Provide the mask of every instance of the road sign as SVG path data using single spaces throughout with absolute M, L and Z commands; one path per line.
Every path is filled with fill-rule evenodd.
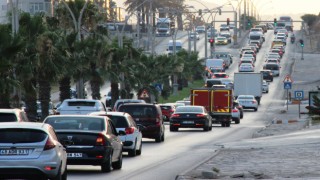
M 294 82 L 293 81 L 290 76 L 291 75 L 286 75 L 286 76 L 283 81 L 284 83 L 288 82 L 287 83 L 289 82 L 290 83 Z M 290 89 L 291 89 L 291 88 L 290 87 Z
M 155 89 L 160 92 L 162 91 L 162 84 L 158 83 L 156 84 L 154 84 Z
M 295 99 L 300 100 L 302 100 L 304 97 L 304 92 L 302 91 L 294 91 Z
M 149 94 L 148 94 L 147 90 L 143 90 L 140 96 L 140 98 L 149 98 Z
M 292 83 L 290 82 L 284 82 L 284 89 L 291 89 L 292 87 Z

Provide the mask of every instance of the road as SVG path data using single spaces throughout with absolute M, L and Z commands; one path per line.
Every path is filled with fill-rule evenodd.
M 293 45 L 288 44 L 287 50 L 281 62 L 282 67 L 280 77 L 275 77 L 269 88 L 269 93 L 263 95 L 258 112 L 249 111 L 245 111 L 244 116 L 240 124 L 232 124 L 230 128 L 223 128 L 217 125 L 210 132 L 205 132 L 195 129 L 183 129 L 176 132 L 170 132 L 168 122 L 166 122 L 165 143 L 156 143 L 152 140 L 147 139 L 143 139 L 143 148 L 141 156 L 133 157 L 125 156 L 123 160 L 123 169 L 104 174 L 100 172 L 100 167 L 96 166 L 68 166 L 68 179 L 76 179 L 74 180 L 88 179 L 92 180 L 97 179 L 114 179 L 147 180 L 152 179 L 171 180 L 175 179 L 176 175 L 181 173 L 203 161 L 212 155 L 220 146 L 216 145 L 221 143 L 238 141 L 242 139 L 247 139 L 251 138 L 253 133 L 265 126 L 265 122 L 272 117 L 270 114 L 274 109 L 278 109 L 283 102 L 284 93 L 282 81 L 285 75 L 291 71 L 293 62 L 288 51 L 293 49 Z M 266 52 L 268 52 L 274 35 L 270 30 L 266 35 L 266 41 L 263 46 L 258 55 L 258 59 L 255 65 L 256 72 L 260 71 L 264 62 Z M 217 46 L 216 51 L 229 51 L 235 58 L 233 65 L 226 71 L 232 78 L 234 72 L 238 72 L 239 53 L 239 49 L 231 49 L 229 44 L 228 46 Z M 160 52 L 164 52 L 166 48 L 165 45 L 170 38 L 165 38 L 160 42 L 156 48 Z M 197 48 L 200 52 L 200 54 L 204 54 L 204 47 L 201 43 L 205 42 L 202 34 L 201 40 L 198 41 Z M 180 39 L 187 43 L 186 36 L 182 35 Z

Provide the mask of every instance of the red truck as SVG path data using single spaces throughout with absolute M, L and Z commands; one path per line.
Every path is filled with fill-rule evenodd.
M 221 88 L 217 89 L 211 88 L 199 88 L 195 89 L 191 89 L 191 105 L 197 105 L 204 106 L 213 118 L 213 122 L 211 123 L 216 123 L 221 124 L 222 127 L 230 127 L 230 124 L 232 120 L 233 97 L 233 90 L 228 88 Z

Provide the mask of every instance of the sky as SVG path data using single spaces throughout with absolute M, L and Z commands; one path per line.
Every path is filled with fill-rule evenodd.
M 308 13 L 313 14 L 318 14 L 320 11 L 320 1 L 318 0 L 251 0 L 256 6 L 259 11 L 263 14 L 270 14 L 268 15 L 281 14 L 285 15 L 288 14 L 304 14 Z M 211 3 L 213 2 L 217 4 L 224 4 L 228 2 L 230 0 L 185 0 L 188 1 L 201 1 L 207 3 Z M 235 7 L 237 4 L 237 0 L 231 0 L 232 3 Z M 242 0 L 238 0 L 238 2 L 240 1 Z M 246 0 L 249 2 L 250 0 Z

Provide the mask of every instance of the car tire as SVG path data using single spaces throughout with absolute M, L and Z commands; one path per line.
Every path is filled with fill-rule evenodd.
M 140 146 L 138 150 L 136 150 L 136 155 L 141 155 L 142 151 L 142 142 L 140 142 Z
M 230 127 L 231 122 L 229 121 L 225 123 L 225 127 Z
M 162 142 L 162 134 L 160 134 L 155 138 L 155 142 L 159 143 Z
M 226 127 L 226 126 L 225 122 L 221 122 L 221 127 Z
M 178 128 L 176 127 L 170 126 L 170 131 L 173 132 L 178 131 Z
M 268 91 L 265 92 L 268 93 Z
M 122 151 L 121 151 L 119 156 L 119 160 L 116 162 L 112 163 L 113 170 L 114 169 L 121 169 L 122 167 L 122 160 L 123 158 Z
M 205 131 L 209 131 L 210 127 L 208 126 L 207 126 L 202 129 Z
M 259 108 L 254 108 L 255 113 L 258 109 Z
M 164 131 L 161 138 L 161 142 L 164 142 L 165 138 L 165 136 Z
M 233 121 L 235 121 L 235 124 L 239 124 L 240 123 L 240 119 L 238 118 L 237 118 Z
M 112 155 L 110 154 L 108 159 L 107 159 L 105 163 L 104 161 L 101 165 L 101 171 L 104 172 L 110 172 L 112 167 Z
M 134 148 L 129 150 L 128 153 L 129 156 L 132 157 L 136 156 L 136 145 L 137 141 L 135 141 L 135 145 Z

